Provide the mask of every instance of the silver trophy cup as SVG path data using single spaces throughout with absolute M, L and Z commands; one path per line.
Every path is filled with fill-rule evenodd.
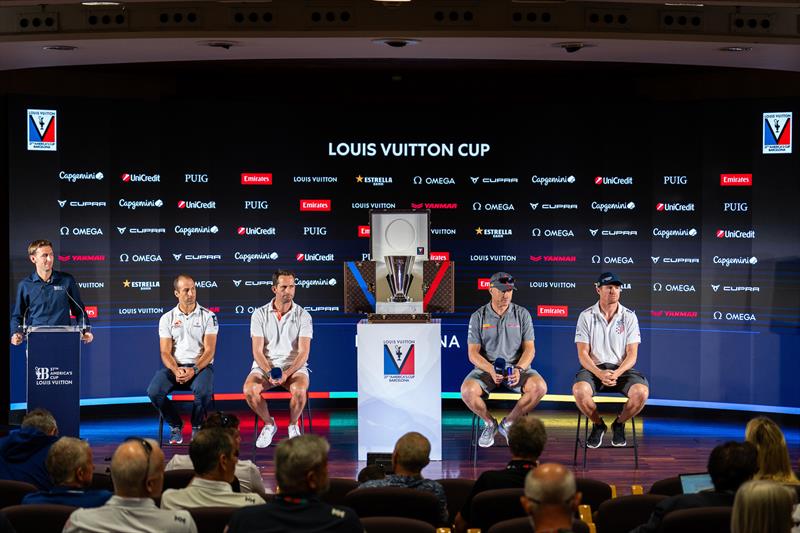
M 413 279 L 412 269 L 415 261 L 415 256 L 385 256 L 385 260 L 388 270 L 387 279 L 391 293 L 390 302 L 406 302 L 410 301 L 407 295 Z

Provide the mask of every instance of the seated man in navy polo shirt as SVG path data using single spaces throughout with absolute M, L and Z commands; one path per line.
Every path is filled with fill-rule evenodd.
M 26 495 L 22 500 L 22 504 L 55 504 L 87 508 L 103 506 L 113 494 L 106 490 L 89 490 L 92 480 L 94 471 L 92 450 L 87 442 L 73 437 L 62 437 L 50 447 L 46 462 L 47 469 L 55 486 L 49 491 L 40 491 Z
M 19 430 L 11 431 L 8 436 L 0 438 L 0 479 L 21 481 L 33 484 L 42 490 L 49 490 L 53 485 L 45 465 L 50 447 L 59 439 L 57 423 L 50 412 L 41 408 L 36 408 L 27 413 L 23 419 Z
M 492 447 L 497 431 L 507 440 L 508 430 L 515 420 L 533 410 L 547 391 L 547 386 L 543 378 L 531 366 L 535 353 L 533 324 L 530 313 L 523 307 L 511 302 L 515 286 L 514 277 L 504 272 L 496 272 L 490 279 L 489 286 L 490 302 L 473 313 L 470 319 L 468 333 L 468 358 L 475 367 L 465 378 L 461 387 L 461 396 L 468 408 L 485 422 L 478 444 L 482 447 Z M 501 385 L 522 395 L 513 409 L 499 424 L 489 412 L 483 398 Z

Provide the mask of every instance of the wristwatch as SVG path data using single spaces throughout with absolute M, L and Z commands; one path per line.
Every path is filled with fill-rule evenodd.
M 520 366 L 516 365 L 515 364 L 514 368 L 520 370 L 518 371 L 523 372 L 526 370 Z
M 193 365 L 192 368 L 195 374 L 195 375 L 199 373 L 200 370 L 197 365 Z

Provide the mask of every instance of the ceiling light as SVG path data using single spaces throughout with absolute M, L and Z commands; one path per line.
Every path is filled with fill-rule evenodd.
M 752 50 L 752 49 L 753 48 L 749 47 L 729 46 L 731 47 L 724 47 L 719 49 L 720 51 L 731 52 L 748 52 Z
M 73 51 L 77 49 L 77 46 L 67 45 L 49 45 L 47 46 L 43 46 L 43 49 L 49 51 Z
M 202 46 L 206 46 L 214 48 L 221 48 L 227 50 L 232 49 L 230 48 L 241 46 L 241 43 L 236 41 L 222 40 L 216 40 L 212 41 L 202 41 L 197 43 Z
M 374 39 L 372 42 L 376 44 L 383 44 L 395 48 L 403 48 L 410 45 L 414 45 L 419 44 L 420 40 L 416 39 L 400 38 L 385 38 L 383 39 Z
M 117 6 L 121 5 L 121 2 L 111 1 L 85 1 L 80 3 L 81 5 L 91 7 L 100 7 Z

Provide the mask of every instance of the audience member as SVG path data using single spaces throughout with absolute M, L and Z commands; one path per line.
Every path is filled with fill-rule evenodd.
M 525 479 L 524 494 L 520 499 L 523 507 L 532 520 L 532 527 L 538 532 L 568 533 L 572 531 L 573 518 L 577 511 L 580 503 L 581 494 L 576 491 L 576 483 L 573 473 L 562 465 L 554 463 L 545 463 L 528 472 Z
M 383 467 L 377 464 L 373 464 L 365 467 L 358 472 L 357 480 L 359 484 L 369 481 L 374 480 L 379 480 L 384 479 L 386 475 L 385 471 Z
M 790 533 L 793 525 L 792 512 L 796 494 L 794 490 L 786 487 L 774 481 L 764 480 L 755 480 L 744 483 L 736 493 L 731 522 L 731 533 Z
M 153 500 L 161 495 L 164 479 L 164 455 L 157 442 L 151 439 L 131 438 L 122 443 L 113 454 L 111 465 L 111 474 L 114 485 L 115 492 L 105 505 L 92 509 L 79 509 L 73 512 L 64 527 L 63 533 L 84 532 L 90 533 L 133 532 L 155 531 L 169 533 L 197 532 L 196 526 L 189 512 L 185 510 L 163 510 L 158 508 Z
M 167 489 L 161 497 L 161 509 L 188 509 L 200 507 L 241 507 L 266 503 L 258 494 L 233 492 L 231 484 L 235 477 L 235 471 L 239 450 L 239 443 L 225 428 L 215 427 L 198 431 L 190 444 L 189 453 L 196 475 L 185 489 Z
M 635 529 L 630 533 L 654 533 L 659 530 L 661 522 L 667 513 L 678 510 L 701 507 L 715 507 L 722 506 L 729 507 L 733 505 L 735 493 L 741 484 L 751 479 L 758 469 L 758 461 L 756 447 L 749 443 L 728 442 L 714 448 L 710 454 L 707 467 L 714 486 L 714 491 L 703 491 L 693 494 L 684 494 L 670 497 L 657 504 L 648 522 Z
M 73 437 L 65 436 L 56 441 L 50 448 L 46 461 L 46 467 L 55 486 L 49 491 L 41 491 L 25 495 L 22 504 L 55 504 L 89 508 L 98 507 L 104 504 L 113 494 L 106 490 L 90 490 L 94 470 L 92 450 L 87 442 Z
M 482 491 L 507 488 L 521 488 L 525 485 L 526 475 L 537 466 L 538 459 L 544 448 L 547 437 L 544 425 L 539 419 L 530 414 L 519 419 L 510 428 L 508 432 L 508 442 L 511 455 L 511 460 L 503 470 L 491 470 L 483 472 L 476 481 L 470 494 L 455 519 L 455 529 L 459 532 L 465 531 L 469 526 L 470 518 L 470 510 L 473 498 Z
M 314 532 L 363 533 L 363 528 L 359 519 L 353 510 L 346 507 L 334 507 L 320 500 L 319 495 L 328 489 L 328 459 L 329 444 L 318 435 L 302 435 L 294 438 L 282 440 L 275 450 L 275 472 L 279 493 L 274 499 L 263 505 L 245 507 L 234 514 L 228 526 L 228 533 L 256 531 L 263 532 Z
M 441 524 L 447 524 L 449 517 L 446 497 L 443 487 L 436 481 L 423 478 L 421 474 L 422 469 L 430 463 L 429 457 L 431 445 L 428 439 L 420 433 L 410 432 L 402 436 L 396 443 L 392 456 L 393 473 L 388 475 L 384 479 L 372 480 L 361 484 L 357 489 L 383 487 L 396 487 L 409 488 L 433 493 L 439 501 Z
M 235 476 L 239 481 L 241 493 L 247 493 L 254 492 L 262 495 L 266 494 L 261 473 L 257 465 L 251 461 L 239 459 L 236 464 Z M 218 427 L 227 429 L 236 440 L 238 449 L 241 444 L 241 438 L 239 428 L 240 421 L 236 415 L 219 411 L 209 415 L 203 425 L 203 429 Z M 166 466 L 166 470 L 187 469 L 193 469 L 191 458 L 184 454 L 175 454 Z
M 12 431 L 9 435 L 0 440 L 0 479 L 21 481 L 30 483 L 42 490 L 48 490 L 54 487 L 46 468 L 46 459 L 51 446 L 58 440 L 58 427 L 53 415 L 47 410 L 40 408 L 36 408 L 27 413 L 23 419 L 20 429 Z
M 794 484 L 800 483 L 791 466 L 788 449 L 785 438 L 779 426 L 767 417 L 762 416 L 751 419 L 748 423 L 745 432 L 745 440 L 755 446 L 758 452 L 758 462 L 759 470 L 753 478 L 757 480 L 761 479 Z

